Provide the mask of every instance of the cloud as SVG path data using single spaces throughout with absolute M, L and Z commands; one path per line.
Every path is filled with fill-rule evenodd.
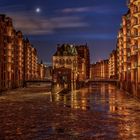
M 7 16 L 9 16 L 13 19 L 14 23 L 14 27 L 15 25 L 16 29 L 18 29 L 24 32 L 25 32 L 25 34 L 33 35 L 34 34 L 47 34 L 54 33 L 56 29 L 71 28 L 76 28 L 85 27 L 89 25 L 83 21 L 82 18 L 76 16 L 72 16 L 54 17 L 49 18 L 45 17 L 39 17 L 35 15 L 30 13 L 28 14 L 20 12 L 21 13 L 15 13 L 10 12 L 12 13 L 7 13 Z
M 25 10 L 26 8 L 21 6 L 11 5 L 13 6 L 1 7 L 0 6 L 0 11 L 13 19 L 13 24 L 16 29 L 21 30 L 24 34 L 31 35 L 35 35 L 50 34 L 54 33 L 57 29 L 72 28 L 77 28 L 89 26 L 88 25 L 84 20 L 82 17 L 74 16 L 59 16 L 49 17 L 38 15 L 33 11 Z M 10 10 L 7 10 L 8 9 Z
M 84 7 L 80 7 L 72 8 L 74 7 L 70 8 L 65 8 L 61 10 L 61 12 L 66 14 L 71 13 L 78 13 L 89 12 L 93 12 L 99 14 L 109 14 L 111 12 L 115 12 L 116 14 L 116 9 L 115 9 L 111 7 L 109 7 L 105 5 L 101 5 L 99 6 L 94 6 Z
M 113 10 L 104 5 L 96 6 L 83 7 L 71 8 L 66 8 L 61 10 L 57 10 L 58 14 L 52 17 L 42 16 L 35 13 L 35 11 L 27 9 L 28 8 L 22 5 L 8 5 L 6 6 L 0 6 L 0 12 L 5 13 L 5 14 L 13 19 L 13 22 L 16 29 L 21 30 L 24 34 L 31 35 L 36 35 L 41 34 L 39 35 L 46 34 L 52 34 L 56 32 L 56 30 L 61 29 L 69 29 L 73 28 L 80 29 L 84 27 L 88 27 L 90 26 L 85 19 L 85 17 L 80 15 L 75 14 L 75 13 L 92 12 L 100 14 L 105 14 L 110 13 L 111 10 Z M 73 13 L 69 15 L 67 13 Z M 55 16 L 58 15 L 59 14 L 59 16 Z
M 108 41 L 112 40 L 116 38 L 115 34 L 111 33 L 113 34 L 109 33 L 101 33 L 103 34 L 98 33 L 94 34 L 96 33 L 88 34 L 90 33 L 85 34 L 81 33 L 81 34 L 82 35 L 78 34 L 71 36 L 72 38 L 74 36 L 75 39 L 80 40 L 80 39 L 83 40 L 94 40 L 98 41 L 96 40 L 100 41 L 107 40 Z
M 73 13 L 78 12 L 76 13 L 84 12 L 88 12 L 93 11 L 92 7 L 79 7 L 77 8 L 66 8 L 61 11 L 64 13 Z

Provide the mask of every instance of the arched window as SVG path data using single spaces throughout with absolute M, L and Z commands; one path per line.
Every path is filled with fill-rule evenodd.
M 60 62 L 56 59 L 55 62 L 56 64 Z
M 60 58 L 59 63 L 62 64 L 62 59 L 61 60 Z
M 65 64 L 65 60 L 63 58 L 62 60 L 62 64 Z
M 72 64 L 72 60 L 70 59 L 68 60 L 69 64 Z

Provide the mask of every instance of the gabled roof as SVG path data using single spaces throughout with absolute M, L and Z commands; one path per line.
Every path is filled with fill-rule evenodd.
M 76 47 L 73 45 L 67 44 L 63 44 L 63 45 L 58 47 L 56 53 L 55 52 L 54 56 L 76 56 L 78 54 L 77 51 Z

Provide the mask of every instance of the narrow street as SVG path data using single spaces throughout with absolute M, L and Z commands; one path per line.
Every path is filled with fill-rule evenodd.
M 19 89 L 11 91 L 8 91 L 0 96 L 0 140 L 92 140 L 97 139 L 102 140 L 110 140 L 114 139 L 125 140 L 135 140 L 140 138 L 140 101 L 133 98 L 122 91 L 117 89 L 115 86 L 108 84 L 92 84 L 85 88 L 63 95 L 52 95 L 47 88 L 33 88 Z

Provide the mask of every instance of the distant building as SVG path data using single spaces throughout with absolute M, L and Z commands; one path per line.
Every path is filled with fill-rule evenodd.
M 52 78 L 52 69 L 53 71 L 52 66 L 47 65 L 46 70 L 46 75 L 47 77 L 46 78 L 51 80 Z
M 97 63 L 91 65 L 90 69 L 91 77 L 89 78 L 94 79 L 108 79 L 109 77 L 109 69 L 108 60 L 103 60 L 99 62 L 95 62 Z
M 47 66 L 46 65 L 42 63 L 38 63 L 38 72 L 37 70 L 38 78 L 37 79 L 43 80 L 47 78 L 47 72 L 46 74 L 47 70 Z
M 108 58 L 107 60 L 103 60 L 99 63 L 101 63 L 101 78 L 103 78 L 108 79 L 109 77 L 109 63 Z
M 88 45 L 76 45 L 64 44 L 62 45 L 57 47 L 57 51 L 56 52 L 53 56 L 53 70 L 59 68 L 59 72 L 62 67 L 62 71 L 64 68 L 72 70 L 71 71 L 71 78 L 70 80 L 75 82 L 76 81 L 83 81 L 87 79 L 89 79 L 90 69 L 90 59 L 89 50 L 87 46 Z
M 91 77 L 89 78 L 93 79 L 96 79 L 101 78 L 101 63 L 99 62 L 94 63 L 96 64 L 92 64 L 90 69 L 91 73 Z
M 59 75 L 55 73 L 57 73 L 57 69 L 59 69 L 59 72 L 61 68 L 62 69 L 61 75 L 63 75 L 65 76 L 60 78 L 65 79 L 66 79 L 69 81 L 77 82 L 76 81 L 78 77 L 78 54 L 75 46 L 67 44 L 63 44 L 62 46 L 58 46 L 57 49 L 56 53 L 53 56 L 53 78 L 55 78 L 57 82 L 59 81 L 60 77 L 55 77 Z M 71 72 L 70 76 L 71 75 L 70 79 L 67 78 L 69 78 L 69 73 L 68 75 L 64 74 L 62 74 L 64 72 L 65 73 L 64 69 L 71 71 Z

